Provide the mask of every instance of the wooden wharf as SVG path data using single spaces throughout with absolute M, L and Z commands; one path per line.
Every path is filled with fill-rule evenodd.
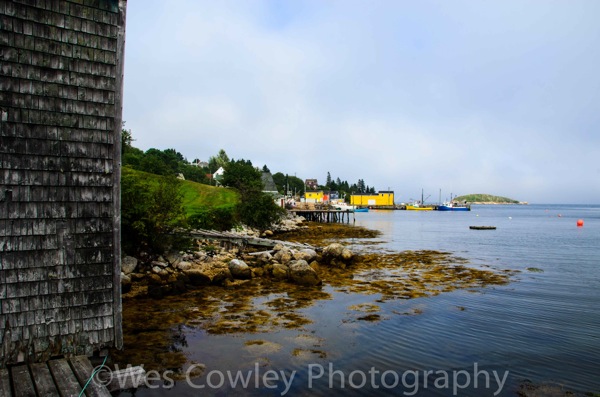
M 328 210 L 306 209 L 294 209 L 289 211 L 295 214 L 295 215 L 304 217 L 308 221 L 314 222 L 329 223 L 337 223 L 335 222 L 344 223 L 345 220 L 347 224 L 350 222 L 350 215 L 354 223 L 355 219 L 354 211 L 348 210 L 338 211 L 340 210 Z
M 73 397 L 83 396 L 92 397 L 111 397 L 110 393 L 105 386 L 90 380 L 94 370 L 87 356 L 78 356 L 68 359 L 63 358 L 50 360 L 44 363 L 19 364 L 0 369 L 0 397 L 45 397 L 50 396 Z M 85 388 L 83 394 L 80 393 Z

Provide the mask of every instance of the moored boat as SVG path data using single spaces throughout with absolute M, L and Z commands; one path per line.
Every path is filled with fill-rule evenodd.
M 495 230 L 496 228 L 496 226 L 469 226 L 470 229 L 475 230 Z
M 340 201 L 341 202 L 332 203 L 331 205 L 334 209 L 342 211 L 356 211 L 358 207 L 347 204 L 346 202 Z
M 367 208 L 357 208 L 353 211 L 356 212 L 369 212 L 369 209 Z
M 465 204 L 464 205 L 458 204 L 451 202 L 446 202 L 438 206 L 438 211 L 470 211 L 470 206 Z
M 406 206 L 406 210 L 407 210 L 428 211 L 433 210 L 433 206 L 425 206 L 424 203 L 425 203 L 424 192 L 422 188 L 422 193 L 420 201 L 416 200 L 411 204 L 407 204 Z
M 410 210 L 427 211 L 433 210 L 433 207 L 425 206 L 419 205 L 421 204 L 413 203 L 415 204 L 410 204 L 406 205 L 406 210 Z

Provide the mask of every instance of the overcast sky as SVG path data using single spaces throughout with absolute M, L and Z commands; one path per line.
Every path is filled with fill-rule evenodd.
M 359 179 L 379 190 L 395 190 L 397 203 L 420 197 L 422 187 L 433 202 L 452 194 L 491 193 L 533 203 L 600 203 L 600 0 L 432 1 L 260 0 L 129 0 L 127 12 L 124 118 L 139 148 L 176 149 L 189 159 L 207 160 L 223 147 L 230 158 L 251 160 L 253 165 L 324 183 L 327 175 L 354 183 Z

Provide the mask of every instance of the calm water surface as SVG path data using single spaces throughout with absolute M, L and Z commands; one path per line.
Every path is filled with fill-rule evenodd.
M 317 301 L 303 311 L 313 322 L 298 330 L 283 329 L 260 334 L 212 335 L 193 327 L 184 329 L 187 344 L 183 348 L 189 362 L 206 364 L 204 376 L 194 380 L 194 385 L 181 380 L 170 389 L 139 389 L 135 396 L 175 395 L 180 396 L 215 395 L 342 395 L 350 392 L 356 395 L 483 396 L 515 396 L 520 383 L 527 380 L 537 383 L 551 382 L 580 393 L 600 391 L 600 214 L 600 206 L 566 205 L 531 205 L 527 206 L 473 206 L 471 212 L 374 211 L 356 214 L 356 225 L 383 231 L 373 245 L 354 240 L 357 249 L 401 251 L 428 249 L 446 251 L 469 260 L 472 266 L 490 266 L 495 269 L 519 270 L 510 284 L 473 290 L 460 290 L 427 298 L 376 302 L 377 297 L 346 293 L 324 286 L 334 299 Z M 352 321 L 355 315 L 347 308 L 364 303 L 376 303 L 380 308 L 381 322 Z M 248 387 L 232 386 L 226 372 L 248 378 Z M 494 225 L 498 230 L 482 231 L 470 230 L 468 225 Z M 269 342 L 255 348 L 244 343 L 257 339 Z M 585 221 L 584 227 L 576 227 L 577 218 Z M 284 374 L 290 386 L 285 385 Z

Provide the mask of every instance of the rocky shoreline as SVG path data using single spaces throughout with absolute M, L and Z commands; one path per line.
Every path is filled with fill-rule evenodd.
M 144 363 L 146 368 L 161 371 L 174 369 L 183 374 L 189 363 L 182 346 L 186 339 L 182 326 L 200 330 L 208 335 L 248 335 L 285 329 L 302 331 L 316 320 L 303 310 L 321 302 L 334 300 L 334 292 L 371 297 L 371 301 L 348 306 L 341 324 L 385 321 L 390 318 L 380 309 L 383 302 L 397 300 L 407 302 L 416 298 L 430 297 L 460 289 L 475 290 L 486 287 L 507 284 L 515 272 L 483 266 L 468 266 L 469 261 L 451 253 L 425 250 L 394 252 L 378 249 L 380 232 L 353 225 L 305 222 L 298 218 L 293 227 L 288 220 L 285 232 L 263 233 L 283 242 L 269 250 L 219 246 L 214 241 L 198 240 L 194 250 L 168 253 L 158 258 L 124 258 L 123 263 L 123 300 L 124 350 L 110 352 L 116 363 Z M 390 314 L 409 316 L 422 314 L 420 306 L 400 306 Z M 293 355 L 327 355 L 327 351 L 319 347 L 295 349 Z M 288 243 L 311 244 L 314 248 L 289 248 Z M 237 231 L 243 235 L 258 236 L 255 231 Z M 354 253 L 346 247 L 347 242 L 356 246 Z
M 225 244 L 220 245 L 210 239 L 198 239 L 196 243 L 197 249 L 186 252 L 180 251 L 170 252 L 157 258 L 142 257 L 138 258 L 127 256 L 122 259 L 121 268 L 121 284 L 124 298 L 147 296 L 158 298 L 166 295 L 179 294 L 201 286 L 214 285 L 229 287 L 243 284 L 258 278 L 289 282 L 304 286 L 319 286 L 323 282 L 316 270 L 321 266 L 340 268 L 344 269 L 354 261 L 355 254 L 339 243 L 332 243 L 323 248 L 310 248 L 294 249 L 281 244 L 276 244 L 273 249 L 265 251 L 255 251 Z M 271 237 L 276 233 L 295 231 L 307 227 L 302 225 L 304 218 L 296 217 L 285 220 L 272 231 L 265 231 L 261 237 Z M 256 230 L 243 229 L 233 231 L 240 236 L 255 237 L 259 234 Z

